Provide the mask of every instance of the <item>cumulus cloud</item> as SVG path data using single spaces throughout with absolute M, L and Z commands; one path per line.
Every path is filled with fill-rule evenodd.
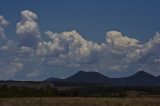
M 37 55 L 50 55 L 58 57 L 62 57 L 64 58 L 65 56 L 74 58 L 75 56 L 74 60 L 82 60 L 88 57 L 93 53 L 91 52 L 97 51 L 101 49 L 101 46 L 96 43 L 91 42 L 93 41 L 88 41 L 83 38 L 80 34 L 75 31 L 59 33 L 52 33 L 51 31 L 47 31 L 46 33 L 49 37 L 51 40 L 47 42 L 44 42 L 40 43 L 36 52 Z
M 94 71 L 107 69 L 105 70 L 116 70 L 118 71 L 127 70 L 128 66 L 128 64 L 131 60 L 132 63 L 134 57 L 135 57 L 136 53 L 133 53 L 137 49 L 141 47 L 138 40 L 131 38 L 122 36 L 122 33 L 115 31 L 111 31 L 107 33 L 107 42 L 99 44 L 96 43 L 85 39 L 80 34 L 73 30 L 74 31 L 59 33 L 54 33 L 50 31 L 45 32 L 45 33 L 50 39 L 50 41 L 46 41 L 40 42 L 37 49 L 36 50 L 36 55 L 39 56 L 46 56 L 51 58 L 47 59 L 47 63 L 50 65 L 63 65 L 70 67 L 74 67 L 90 71 L 90 70 Z M 110 40 L 111 42 L 108 41 Z
M 25 11 L 21 11 L 21 18 L 20 22 L 17 23 L 16 28 L 16 33 L 22 37 L 21 40 L 20 46 L 26 46 L 34 48 L 36 48 L 39 40 L 41 39 L 39 30 L 38 25 L 39 24 L 35 21 L 39 18 L 38 17 L 34 12 L 27 10 L 23 10 Z
M 4 17 L 0 15 L 0 37 L 4 37 L 3 38 L 6 36 L 4 32 L 4 28 L 8 26 L 9 22 L 10 21 L 7 21 Z
M 2 79 L 12 78 L 19 72 L 22 70 L 24 65 L 21 63 L 16 62 L 18 63 L 14 62 L 16 63 L 13 62 L 13 63 L 4 62 L 6 63 L 1 64 L 3 63 L 0 64 L 1 68 L 0 70 L 1 76 L 0 74 L 1 79 L 4 78 Z
M 80 70 L 93 71 L 98 71 L 103 73 L 107 73 L 109 71 L 120 72 L 124 72 L 130 70 L 138 71 L 139 69 L 147 71 L 154 74 L 160 73 L 158 70 L 160 69 L 159 65 L 160 63 L 160 34 L 157 32 L 155 36 L 147 42 L 142 42 L 136 39 L 126 36 L 122 33 L 118 31 L 110 31 L 106 33 L 106 41 L 101 43 L 97 43 L 86 39 L 81 34 L 74 30 L 60 33 L 54 33 L 51 31 L 46 31 L 43 35 L 39 30 L 37 21 L 38 17 L 34 12 L 27 10 L 21 11 L 21 20 L 17 23 L 16 28 L 16 32 L 19 38 L 21 38 L 16 41 L 7 39 L 7 41 L 0 45 L 0 65 L 1 67 L 0 72 L 5 76 L 10 78 L 15 76 L 19 73 L 23 74 L 24 77 L 29 78 L 37 77 L 48 72 L 47 70 L 53 71 L 53 67 L 59 67 L 59 69 L 63 69 L 63 67 L 71 69 L 76 71 Z M 0 16 L 0 35 L 4 35 L 4 27 L 8 26 L 8 21 L 3 18 L 5 17 Z M 2 78 L 6 77 L 0 76 Z
M 129 46 L 137 46 L 137 45 L 139 41 L 136 39 L 130 38 L 126 36 L 123 36 L 121 32 L 115 31 L 110 31 L 108 32 L 107 33 L 106 38 L 106 42 L 113 45 L 118 46 L 126 47 Z
M 147 42 L 142 44 L 142 45 L 136 47 L 133 52 L 131 52 L 127 55 L 129 59 L 130 58 L 136 58 L 134 59 L 139 58 L 140 58 L 148 54 L 153 51 L 159 52 L 158 51 L 158 49 L 160 45 L 160 35 L 158 31 L 155 36 Z M 156 49 L 157 47 L 157 51 Z
M 7 68 L 6 73 L 7 74 L 12 76 L 22 69 L 23 68 L 23 64 L 21 63 L 11 63 L 9 67 Z
M 21 21 L 17 23 L 16 28 L 16 33 L 20 35 L 26 36 L 27 35 L 31 35 L 38 36 L 39 35 L 39 31 L 37 21 L 36 23 L 37 18 L 38 18 L 36 14 L 31 11 L 27 10 L 25 10 L 21 12 Z

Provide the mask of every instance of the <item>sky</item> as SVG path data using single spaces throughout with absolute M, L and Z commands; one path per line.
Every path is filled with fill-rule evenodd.
M 160 57 L 159 53 L 160 43 L 160 35 L 158 31 L 160 30 L 160 11 L 159 0 L 148 0 L 144 1 L 136 0 L 95 0 L 32 0 L 1 0 L 0 7 L 0 80 L 6 80 L 10 79 L 21 80 L 42 80 L 49 77 L 65 78 L 75 73 L 80 70 L 89 71 L 96 71 L 101 73 L 110 77 L 122 77 L 130 75 L 140 70 L 143 70 L 157 76 L 160 76 Z

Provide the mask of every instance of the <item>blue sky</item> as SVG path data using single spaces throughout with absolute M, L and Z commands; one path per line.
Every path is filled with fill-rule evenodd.
M 136 0 L 123 0 L 119 1 L 113 0 L 93 0 L 95 1 L 87 0 L 68 0 L 70 1 L 62 0 L 47 0 L 43 1 L 41 0 L 38 1 L 34 0 L 1 0 L 0 7 L 0 13 L 7 17 L 11 22 L 12 27 L 10 32 L 14 33 L 13 29 L 20 17 L 19 15 L 20 11 L 25 10 L 31 10 L 35 12 L 39 17 L 38 21 L 40 25 L 41 30 L 46 30 L 50 29 L 55 32 L 59 32 L 76 29 L 76 30 L 84 35 L 88 39 L 96 41 L 104 41 L 104 36 L 107 31 L 114 30 L 119 30 L 127 35 L 132 36 L 145 41 L 152 37 L 156 31 L 160 30 L 160 26 L 159 22 L 160 16 L 160 11 L 159 13 L 160 7 L 159 8 L 160 0 L 148 0 L 144 1 Z
M 8 51 L 3 59 L 0 59 L 6 61 L 2 64 L 0 62 L 0 65 L 3 65 L 5 70 L 10 70 L 5 67 L 9 64 L 13 67 L 17 65 L 24 66 L 18 70 L 20 71 L 14 71 L 14 74 L 8 75 L 12 72 L 7 73 L 2 71 L 0 73 L 7 75 L 0 78 L 1 79 L 43 79 L 51 76 L 58 77 L 66 77 L 74 73 L 80 69 L 83 69 L 87 71 L 98 71 L 106 75 L 113 77 L 119 77 L 128 75 L 140 69 L 140 68 L 145 69 L 151 73 L 159 76 L 159 70 L 155 68 L 155 71 L 150 72 L 150 67 L 146 66 L 146 64 L 154 64 L 149 62 L 154 58 L 154 60 L 159 61 L 159 55 L 156 50 L 159 46 L 156 40 L 150 40 L 156 35 L 156 31 L 160 31 L 160 5 L 159 7 L 160 1 L 158 0 L 148 0 L 144 1 L 136 0 L 123 0 L 119 1 L 115 0 L 62 0 L 20 0 L 1 0 L 0 7 L 0 13 L 9 23 L 4 32 L 7 37 L 5 41 L 0 46 L 8 45 L 7 41 L 12 41 L 17 42 L 12 45 L 16 46 L 16 51 Z M 78 32 L 82 38 L 83 37 L 87 41 L 92 41 L 93 45 L 89 43 L 86 44 L 89 51 L 89 57 L 85 57 L 90 60 L 83 60 L 84 57 L 77 61 L 70 60 L 68 65 L 47 64 L 49 58 L 56 57 L 52 55 L 55 54 L 58 61 L 59 59 L 59 54 L 52 51 L 51 55 L 48 54 L 44 56 L 38 57 L 34 56 L 35 59 L 31 60 L 27 60 L 28 57 L 21 57 L 10 55 L 11 52 L 16 53 L 19 49 L 19 44 L 25 46 L 28 44 L 20 44 L 23 42 L 29 42 L 32 38 L 26 38 L 25 31 L 27 32 L 27 35 L 32 34 L 25 30 L 24 32 L 17 33 L 16 30 L 17 29 L 16 24 L 22 21 L 21 16 L 22 18 L 21 11 L 27 10 L 30 12 L 35 14 L 39 19 L 35 19 L 31 16 L 36 24 L 38 24 L 36 28 L 37 32 L 34 31 L 35 36 L 33 37 L 34 41 L 31 42 L 37 41 L 36 43 L 43 42 L 41 41 L 49 42 L 44 40 L 46 36 L 45 32 L 50 31 L 61 34 L 63 32 L 72 31 L 71 35 L 76 36 L 75 39 L 81 39 L 76 37 L 78 36 Z M 135 51 L 142 51 L 147 53 L 139 53 L 143 56 L 134 57 L 138 59 L 128 63 L 115 62 L 116 59 L 111 57 L 117 57 L 123 60 L 128 56 L 132 55 L 127 52 L 132 50 Z M 109 51 L 121 51 L 119 46 L 117 50 L 113 47 L 110 47 L 108 43 L 112 43 L 115 45 L 124 46 L 126 43 L 120 44 L 126 40 L 128 45 L 136 47 L 123 47 L 126 50 L 121 50 L 126 52 L 124 53 L 121 52 L 116 54 L 108 52 Z M 102 48 L 103 43 L 105 43 L 105 50 L 95 50 L 90 49 L 88 45 L 92 45 L 92 49 L 97 44 Z M 37 59 L 44 59 L 45 62 L 40 63 L 42 69 L 38 69 L 36 65 L 33 61 L 40 61 Z M 108 67 L 114 66 L 114 69 L 118 67 L 114 65 L 124 66 L 124 68 L 128 67 L 127 69 L 123 69 L 116 71 L 111 68 L 106 68 Z M 62 35 L 57 35 L 60 40 L 64 40 L 67 35 L 66 34 Z M 106 32 L 110 31 L 117 31 L 108 34 L 108 40 L 106 45 Z M 7 61 L 8 57 L 13 57 L 20 60 L 12 61 L 8 60 Z M 149 63 L 140 62 L 145 58 Z M 113 62 L 106 64 L 106 67 L 102 67 L 105 63 L 110 61 Z M 152 49 L 148 49 L 148 45 L 153 45 Z M 78 66 L 71 67 L 73 62 Z M 155 66 L 158 68 L 157 63 L 151 66 Z M 116 38 L 112 37 L 110 36 L 115 34 Z M 96 56 L 99 54 L 103 55 L 102 57 Z M 48 33 L 46 35 L 52 35 L 54 34 Z M 136 44 L 135 38 L 139 42 Z M 136 67 L 133 71 L 131 67 Z M 41 36 L 41 40 L 37 36 Z M 1 57 L 5 54 L 1 53 Z M 121 39 L 123 41 L 117 40 L 117 39 Z M 77 30 L 75 32 L 71 30 Z M 110 38 L 112 42 L 109 42 Z M 26 55 L 25 53 L 20 55 Z M 128 70 L 123 72 L 122 70 Z M 23 36 L 22 38 L 18 35 Z M 93 57 L 98 57 L 98 59 Z M 128 38 L 123 37 L 127 36 Z M 151 56 L 147 55 L 151 54 Z M 102 58 L 106 60 L 100 59 Z

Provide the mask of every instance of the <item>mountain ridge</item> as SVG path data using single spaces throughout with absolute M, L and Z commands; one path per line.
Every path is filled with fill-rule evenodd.
M 91 71 L 88 72 L 82 71 L 81 70 L 67 78 L 63 79 L 60 79 L 54 78 L 49 80 L 47 79 L 43 81 L 57 83 L 57 82 L 70 83 L 83 83 L 100 84 L 106 84 L 116 86 L 160 86 L 160 77 L 157 77 L 151 74 L 144 71 L 139 71 L 134 74 L 127 77 L 115 78 L 111 78 L 100 73 Z

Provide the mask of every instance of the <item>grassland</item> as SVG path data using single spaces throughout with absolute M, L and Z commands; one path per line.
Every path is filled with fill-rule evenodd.
M 60 97 L 55 97 L 53 98 L 1 98 L 0 101 L 0 106 L 160 106 L 160 98 L 88 98 L 76 97 L 78 98 L 72 97 L 68 97 L 64 98 Z

